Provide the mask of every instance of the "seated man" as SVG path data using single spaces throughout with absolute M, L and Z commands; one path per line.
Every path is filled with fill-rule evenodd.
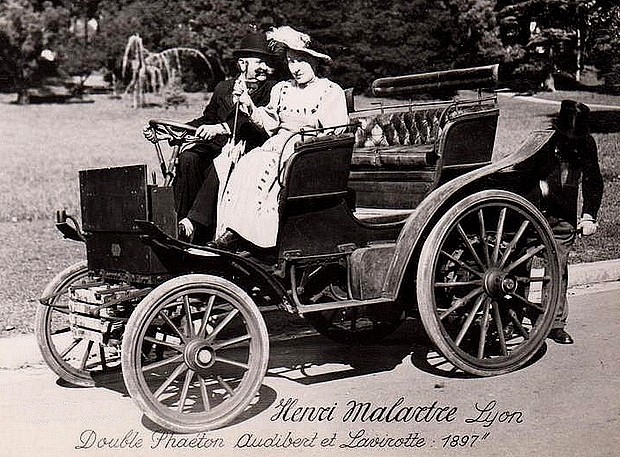
M 239 48 L 232 53 L 237 58 L 240 72 L 237 78 L 222 81 L 215 88 L 212 96 L 201 117 L 192 120 L 187 124 L 197 127 L 196 135 L 206 141 L 182 152 L 178 158 L 175 178 L 172 183 L 176 210 L 179 221 L 179 236 L 198 244 L 202 244 L 212 239 L 215 229 L 215 218 L 217 201 L 218 181 L 213 165 L 213 159 L 218 156 L 234 130 L 236 134 L 235 141 L 245 140 L 248 150 L 261 145 L 268 137 L 264 130 L 251 123 L 246 115 L 236 110 L 236 102 L 233 98 L 233 89 L 238 81 L 243 81 L 247 87 L 253 102 L 258 106 L 265 106 L 269 100 L 271 88 L 277 83 L 273 80 L 274 68 L 277 63 L 275 54 L 270 51 L 264 33 L 252 33 L 243 38 Z M 152 137 L 150 129 L 145 128 L 144 134 L 150 141 Z

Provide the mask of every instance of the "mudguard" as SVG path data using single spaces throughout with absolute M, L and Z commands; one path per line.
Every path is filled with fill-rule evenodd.
M 532 132 L 516 152 L 495 162 L 462 175 L 437 188 L 428 195 L 417 207 L 406 222 L 398 237 L 395 251 L 386 275 L 381 294 L 382 298 L 393 300 L 397 298 L 405 277 L 407 268 L 412 261 L 417 262 L 412 256 L 418 246 L 424 242 L 423 235 L 436 214 L 441 210 L 445 202 L 465 187 L 476 181 L 512 167 L 526 160 L 541 151 L 551 139 L 554 132 L 550 130 Z
M 193 272 L 210 273 L 221 270 L 223 265 L 227 269 L 237 270 L 246 274 L 250 274 L 264 286 L 268 288 L 273 296 L 279 297 L 279 303 L 286 311 L 290 312 L 294 310 L 287 293 L 280 283 L 259 264 L 250 258 L 231 252 L 209 247 L 190 244 L 171 237 L 150 221 L 136 219 L 135 223 L 142 233 L 142 240 L 151 247 L 159 259 L 168 269 L 172 274 L 185 274 Z

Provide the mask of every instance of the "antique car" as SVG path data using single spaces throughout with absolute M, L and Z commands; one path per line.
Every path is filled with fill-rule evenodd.
M 162 186 L 151 182 L 146 165 L 80 171 L 81 228 L 77 218 L 59 211 L 56 224 L 65 237 L 86 243 L 86 259 L 57 274 L 44 291 L 36 317 L 36 336 L 46 363 L 63 381 L 80 386 L 94 386 L 99 374 L 120 366 L 128 393 L 147 417 L 170 431 L 190 433 L 221 427 L 240 415 L 255 399 L 268 367 L 270 341 L 262 311 L 277 309 L 302 316 L 320 333 L 337 342 L 354 345 L 359 351 L 393 332 L 406 317 L 419 319 L 436 350 L 458 369 L 475 376 L 501 375 L 523 367 L 541 350 L 554 319 L 559 296 L 560 270 L 555 240 L 544 213 L 534 169 L 537 157 L 548 153 L 552 131 L 534 131 L 516 153 L 494 161 L 493 154 L 499 110 L 495 93 L 479 90 L 469 99 L 440 102 L 392 102 L 356 112 L 351 102 L 349 133 L 319 136 L 310 131 L 298 132 L 294 154 L 281 166 L 280 223 L 276 249 L 231 252 L 179 241 L 170 183 L 179 146 L 194 139 L 195 128 L 170 121 L 149 121 L 161 140 L 173 145 L 169 161 L 156 144 L 165 180 Z M 497 65 L 379 79 L 372 84 L 374 95 L 392 99 L 435 89 L 492 89 L 497 84 Z

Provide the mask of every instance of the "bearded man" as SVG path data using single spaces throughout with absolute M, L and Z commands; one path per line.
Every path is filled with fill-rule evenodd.
M 233 55 L 237 60 L 240 72 L 237 77 L 220 82 L 215 88 L 211 98 L 201 116 L 186 123 L 197 128 L 196 135 L 204 141 L 189 149 L 182 152 L 178 157 L 175 177 L 172 183 L 177 217 L 179 221 L 179 238 L 198 244 L 203 244 L 212 239 L 215 231 L 217 199 L 219 185 L 218 178 L 213 165 L 213 159 L 221 153 L 223 147 L 235 132 L 235 142 L 245 141 L 247 151 L 261 145 L 268 137 L 264 130 L 254 125 L 245 114 L 237 110 L 237 100 L 233 98 L 233 88 L 242 82 L 247 87 L 252 99 L 257 106 L 265 106 L 269 101 L 271 89 L 275 84 L 274 74 L 277 63 L 277 56 L 270 50 L 264 33 L 251 33 L 241 40 L 239 48 L 233 51 Z M 145 128 L 145 136 L 149 139 L 149 134 Z

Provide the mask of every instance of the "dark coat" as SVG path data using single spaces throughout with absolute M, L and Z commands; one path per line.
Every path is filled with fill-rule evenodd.
M 234 132 L 235 106 L 232 97 L 232 91 L 236 79 L 228 79 L 217 84 L 210 99 L 201 116 L 187 123 L 196 127 L 206 124 L 217 124 L 224 123 L 228 124 L 230 131 Z M 245 140 L 247 151 L 263 144 L 268 137 L 266 132 L 252 123 L 246 114 L 239 111 L 237 121 L 236 140 Z M 256 106 L 264 106 L 269 102 L 271 89 L 277 82 L 269 80 L 261 84 L 250 96 Z M 211 142 L 204 145 L 204 149 L 214 153 L 213 157 L 219 153 L 228 139 L 226 135 L 218 135 Z M 203 145 L 200 145 L 200 150 L 203 150 Z
M 549 189 L 548 195 L 544 202 L 549 216 L 565 220 L 576 226 L 577 219 L 577 208 L 579 185 L 581 180 L 583 200 L 582 214 L 588 213 L 596 219 L 601 203 L 604 184 L 598 160 L 598 150 L 594 138 L 589 134 L 577 138 L 569 137 L 557 132 L 544 164 L 541 164 L 542 179 L 546 181 Z
M 185 195 L 190 202 L 189 206 L 186 211 L 189 218 L 200 225 L 200 234 L 194 237 L 194 242 L 200 244 L 211 239 L 214 233 L 219 183 L 212 161 L 221 151 L 229 137 L 225 135 L 219 135 L 208 143 L 196 145 L 191 151 L 199 156 L 204 168 L 204 179 L 195 195 Z M 209 124 L 227 123 L 231 132 L 234 132 L 235 110 L 235 105 L 232 98 L 232 91 L 236 80 L 230 79 L 219 83 L 215 88 L 212 96 L 201 117 L 187 123 L 194 126 Z M 263 144 L 268 138 L 268 134 L 261 128 L 252 123 L 246 114 L 239 112 L 237 118 L 236 141 L 246 140 L 246 150 L 251 150 Z M 268 80 L 259 86 L 250 96 L 256 106 L 264 106 L 268 104 L 272 88 L 277 82 Z M 184 192 L 180 189 L 189 189 L 193 184 L 189 182 L 183 182 L 183 178 L 179 177 L 180 182 L 176 182 L 175 195 L 179 202 L 183 196 L 177 194 Z M 182 208 L 178 207 L 178 213 L 183 217 Z

